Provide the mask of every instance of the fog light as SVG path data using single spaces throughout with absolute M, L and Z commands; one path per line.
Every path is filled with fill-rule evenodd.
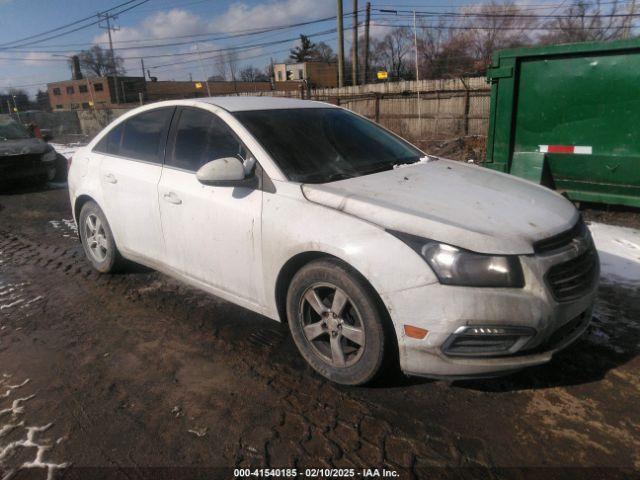
M 507 355 L 515 353 L 523 347 L 536 333 L 535 329 L 527 327 L 479 326 L 464 326 L 457 329 L 446 341 L 442 346 L 442 350 L 446 355 L 455 356 L 479 356 L 483 357 Z

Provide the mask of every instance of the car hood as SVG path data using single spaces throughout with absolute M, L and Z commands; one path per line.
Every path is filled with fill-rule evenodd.
M 392 170 L 325 184 L 303 184 L 301 188 L 305 197 L 312 202 L 336 209 L 386 228 L 412 234 L 478 252 L 502 254 L 533 254 L 533 243 L 570 229 L 577 220 L 578 212 L 570 202 L 558 194 L 538 185 L 515 177 L 479 167 L 441 159 L 432 159 Z
M 47 150 L 48 144 L 40 139 L 36 138 L 27 138 L 29 139 L 11 140 L 0 140 L 0 156 L 24 155 L 29 154 L 42 154 Z

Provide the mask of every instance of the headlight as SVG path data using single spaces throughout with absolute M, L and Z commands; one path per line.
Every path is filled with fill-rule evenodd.
M 524 278 L 521 265 L 517 256 L 503 256 L 480 254 L 442 243 L 422 238 L 414 235 L 390 230 L 387 231 L 404 242 L 423 258 L 430 266 L 442 284 L 462 286 L 485 287 L 499 287 L 522 288 L 524 284 Z
M 42 162 L 50 162 L 55 161 L 57 156 L 57 152 L 53 149 L 51 149 L 43 154 L 42 158 Z

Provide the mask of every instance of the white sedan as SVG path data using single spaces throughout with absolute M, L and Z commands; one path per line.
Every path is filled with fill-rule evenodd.
M 131 261 L 149 266 L 215 295 L 273 319 L 288 322 L 294 340 L 304 358 L 320 374 L 337 383 L 355 385 L 371 381 L 388 366 L 399 365 L 406 374 L 453 378 L 494 375 L 548 362 L 553 354 L 579 337 L 590 321 L 598 280 L 599 262 L 589 232 L 573 205 L 558 194 L 527 181 L 474 166 L 431 157 L 389 131 L 349 111 L 325 103 L 275 98 L 224 97 L 154 103 L 134 110 L 117 119 L 74 156 L 68 177 L 71 203 L 87 258 L 99 272 L 111 272 Z

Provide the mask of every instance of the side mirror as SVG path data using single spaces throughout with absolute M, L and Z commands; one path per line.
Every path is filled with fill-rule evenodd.
M 247 178 L 245 174 L 245 169 L 243 164 L 238 158 L 230 157 L 225 157 L 213 160 L 202 166 L 196 173 L 196 178 L 202 183 L 206 185 L 229 186 L 243 186 L 246 182 Z

